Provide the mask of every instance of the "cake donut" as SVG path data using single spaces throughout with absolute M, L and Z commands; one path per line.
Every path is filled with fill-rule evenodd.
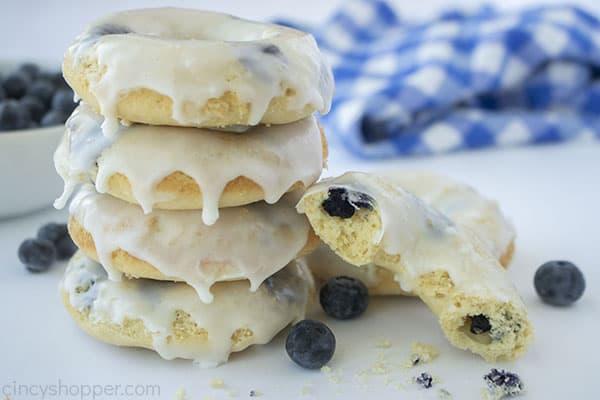
M 463 228 L 469 229 L 477 235 L 500 262 L 502 266 L 507 267 L 513 256 L 515 232 L 511 223 L 502 213 L 497 203 L 483 196 L 471 187 L 444 176 L 423 172 L 394 170 L 378 173 L 416 196 L 428 205 L 435 208 Z M 318 249 L 306 257 L 307 263 L 317 281 L 324 282 L 333 277 L 343 275 L 357 278 L 367 285 L 370 295 L 384 295 L 409 294 L 402 290 L 392 271 L 372 264 L 357 268 L 341 259 L 326 244 L 321 244 Z
M 185 282 L 194 288 L 202 301 L 208 303 L 212 301 L 211 287 L 215 282 L 245 279 L 250 281 L 250 290 L 255 291 L 265 279 L 285 266 L 293 259 L 314 249 L 318 241 L 305 217 L 297 213 L 294 207 L 296 197 L 291 194 L 272 206 L 262 202 L 222 210 L 222 217 L 212 226 L 204 225 L 199 217 L 200 211 L 179 211 L 159 210 L 145 215 L 139 207 L 125 202 L 108 195 L 98 194 L 91 185 L 84 185 L 70 204 L 69 232 L 76 245 L 89 257 L 101 263 L 112 280 L 120 280 L 123 273 L 131 277 Z
M 298 210 L 306 214 L 317 235 L 343 259 L 356 267 L 372 263 L 389 269 L 397 276 L 403 290 L 416 293 L 438 317 L 442 330 L 453 345 L 480 355 L 488 361 L 511 360 L 524 353 L 532 337 L 532 329 L 525 306 L 498 260 L 485 242 L 469 229 L 461 226 L 396 183 L 394 179 L 363 173 L 347 173 L 339 177 L 325 180 L 309 189 L 297 205 Z
M 65 54 L 63 65 L 64 77 L 78 96 L 106 118 L 103 127 L 108 136 L 118 130 L 118 119 L 154 125 L 209 127 L 226 127 L 239 125 L 284 124 L 304 118 L 317 111 L 323 114 L 329 112 L 333 91 L 333 75 L 310 34 L 282 26 L 245 20 L 224 14 L 188 9 L 159 8 L 120 12 L 94 22 L 83 31 Z
M 247 282 L 242 281 L 219 283 L 214 286 L 215 299 L 210 305 L 201 302 L 192 288 L 185 284 L 138 279 L 118 281 L 109 280 L 103 267 L 80 253 L 76 253 L 69 263 L 60 287 L 63 302 L 67 310 L 84 331 L 97 339 L 114 345 L 140 347 L 154 350 L 165 359 L 181 358 L 190 359 L 205 367 L 212 367 L 227 361 L 230 353 L 240 351 L 252 345 L 267 343 L 287 325 L 303 318 L 312 288 L 310 273 L 301 262 L 294 261 L 268 279 L 254 292 L 249 291 Z
M 154 209 L 202 209 L 202 219 L 207 225 L 217 221 L 220 207 L 232 207 L 263 200 L 273 204 L 285 193 L 294 189 L 308 187 L 320 177 L 327 155 L 326 140 L 315 117 L 311 116 L 287 125 L 259 126 L 242 133 L 219 132 L 203 129 L 140 125 L 120 128 L 118 133 L 110 138 L 103 135 L 100 127 L 102 118 L 84 105 L 77 108 L 66 124 L 66 132 L 54 155 L 55 167 L 65 183 L 64 193 L 54 204 L 61 209 L 79 183 L 93 181 L 97 190 L 140 205 L 147 214 Z

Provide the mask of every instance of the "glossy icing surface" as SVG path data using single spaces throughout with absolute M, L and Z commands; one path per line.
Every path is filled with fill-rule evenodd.
M 215 300 L 210 304 L 201 303 L 192 288 L 183 283 L 164 282 L 140 279 L 124 280 L 118 282 L 109 280 L 101 265 L 86 257 L 81 253 L 77 253 L 70 262 L 60 287 L 68 294 L 70 304 L 78 311 L 88 313 L 86 318 L 98 323 L 110 323 L 120 325 L 127 319 L 143 321 L 145 327 L 152 335 L 152 346 L 164 359 L 183 358 L 192 359 L 203 366 L 212 367 L 226 361 L 234 346 L 232 336 L 237 329 L 244 328 L 252 332 L 251 344 L 263 344 L 268 342 L 288 324 L 303 318 L 312 282 L 308 271 L 302 263 L 294 261 L 262 284 L 256 292 L 249 291 L 247 282 L 240 281 L 215 284 Z M 176 336 L 173 326 L 177 310 L 188 314 L 197 327 L 207 331 L 206 342 L 171 340 Z
M 293 123 L 268 127 L 259 125 L 243 133 L 225 132 L 194 128 L 136 125 L 121 127 L 116 135 L 109 139 L 104 136 L 100 128 L 101 118 L 84 105 L 79 107 L 67 122 L 65 135 L 54 156 L 56 169 L 65 182 L 64 194 L 54 203 L 56 207 L 62 208 L 80 182 L 90 182 L 90 175 L 94 177 L 96 190 L 101 193 L 107 192 L 108 179 L 119 172 L 128 178 L 134 197 L 146 213 L 151 212 L 155 203 L 165 200 L 164 195 L 154 189 L 168 175 L 178 171 L 190 176 L 200 187 L 203 201 L 202 220 L 207 224 L 213 224 L 219 217 L 219 200 L 227 183 L 242 175 L 263 187 L 266 202 L 275 203 L 296 181 L 308 186 L 317 180 L 324 165 L 321 133 L 316 119 L 312 116 Z
M 186 282 L 196 290 L 202 301 L 208 303 L 212 301 L 211 286 L 218 281 L 245 279 L 250 280 L 250 289 L 255 291 L 265 279 L 282 268 L 298 255 L 306 244 L 310 228 L 307 220 L 294 209 L 293 202 L 286 197 L 274 205 L 259 202 L 246 206 L 223 209 L 221 218 L 212 226 L 204 225 L 200 218 L 200 211 L 181 211 L 157 210 L 150 214 L 144 214 L 139 207 L 106 195 L 98 194 L 91 185 L 84 185 L 70 205 L 70 213 L 93 238 L 99 260 L 106 269 L 111 280 L 121 280 L 121 273 L 112 266 L 112 253 L 120 248 L 132 256 L 149 263 L 167 277 L 174 277 Z
M 313 37 L 309 34 L 281 26 L 244 20 L 225 14 L 196 10 L 172 8 L 156 8 L 121 12 L 101 19 L 88 26 L 68 50 L 66 55 L 76 63 L 87 63 L 95 59 L 102 74 L 99 79 L 91 80 L 90 89 L 98 101 L 101 114 L 106 117 L 102 129 L 110 136 L 119 129 L 116 106 L 119 97 L 132 90 L 146 88 L 171 98 L 173 103 L 173 119 L 184 125 L 193 125 L 202 121 L 191 118 L 186 108 L 200 107 L 212 98 L 218 98 L 229 91 L 237 94 L 243 103 L 249 103 L 251 111 L 249 125 L 259 124 L 272 98 L 286 95 L 286 90 L 293 89 L 294 95 L 288 98 L 288 108 L 302 110 L 308 105 L 322 113 L 328 112 L 333 94 L 333 79 L 331 70 L 320 53 Z

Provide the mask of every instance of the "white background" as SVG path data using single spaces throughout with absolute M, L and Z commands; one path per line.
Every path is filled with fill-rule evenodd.
M 46 210 L 32 215 L 0 222 L 0 385 L 25 384 L 69 384 L 160 384 L 162 398 L 174 398 L 177 389 L 185 388 L 191 399 L 228 398 L 227 389 L 237 392 L 236 398 L 248 398 L 249 389 L 261 392 L 260 399 L 369 398 L 391 399 L 436 398 L 436 391 L 418 391 L 407 381 L 416 373 L 426 369 L 440 378 L 437 388 L 446 388 L 458 399 L 477 399 L 482 385 L 481 377 L 491 366 L 477 357 L 450 347 L 437 327 L 435 319 L 415 298 L 375 299 L 365 316 L 356 321 L 338 322 L 325 319 L 337 335 L 338 349 L 331 364 L 335 378 L 318 372 L 304 371 L 289 362 L 283 350 L 283 334 L 270 344 L 233 356 L 230 363 L 213 370 L 198 369 L 185 360 L 166 362 L 150 351 L 117 348 L 98 342 L 82 333 L 61 307 L 57 289 L 63 265 L 56 265 L 51 272 L 35 276 L 27 273 L 17 260 L 16 249 L 23 238 L 33 235 L 42 223 L 67 218 L 64 212 Z M 495 364 L 519 372 L 527 386 L 526 399 L 597 399 L 597 378 L 600 367 L 598 344 L 600 325 L 600 263 L 598 258 L 600 215 L 600 189 L 598 182 L 600 167 L 600 146 L 597 141 L 584 140 L 569 144 L 474 152 L 437 157 L 366 163 L 353 159 L 338 148 L 332 148 L 329 174 L 337 174 L 349 169 L 373 170 L 398 167 L 432 170 L 450 175 L 470 183 L 486 194 L 497 199 L 518 229 L 517 249 L 510 273 L 529 308 L 536 331 L 536 340 L 525 357 L 515 363 Z M 198 1 L 75 1 L 4 1 L 0 14 L 0 38 L 3 58 L 59 61 L 63 50 L 87 22 L 108 11 L 142 6 L 179 5 L 220 10 L 251 18 L 265 18 L 281 14 L 318 23 L 339 3 L 312 0 L 260 2 L 222 0 L 218 2 Z M 537 298 L 532 286 L 533 273 L 543 261 L 559 258 L 570 259 L 580 266 L 587 278 L 587 291 L 582 300 L 572 308 L 558 309 L 543 305 Z M 421 340 L 437 345 L 442 351 L 440 359 L 413 372 L 391 365 L 407 357 L 410 342 Z M 398 8 L 407 16 L 425 17 L 446 3 L 441 1 L 398 2 Z M 386 385 L 382 376 L 369 376 L 365 383 L 355 375 L 372 365 L 382 351 L 386 354 L 391 382 Z M 227 390 L 211 389 L 208 382 L 215 378 L 224 379 Z M 393 346 L 386 350 L 375 349 L 375 343 L 383 339 L 389 340 Z M 524 1 L 506 0 L 499 7 L 512 7 Z M 598 1 L 581 1 L 593 7 L 600 13 Z M 313 394 L 302 394 L 304 386 Z

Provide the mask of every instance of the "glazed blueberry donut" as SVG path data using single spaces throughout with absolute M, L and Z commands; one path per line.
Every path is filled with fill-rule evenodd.
M 248 282 L 242 281 L 216 283 L 214 301 L 210 304 L 202 303 L 192 288 L 184 283 L 165 282 L 141 279 L 114 281 L 109 280 L 102 266 L 80 253 L 76 253 L 69 263 L 60 287 L 63 303 L 67 310 L 84 331 L 97 339 L 114 345 L 140 347 L 154 350 L 165 359 L 183 358 L 192 360 L 204 367 L 212 367 L 227 361 L 230 353 L 240 351 L 252 345 L 268 343 L 276 334 L 288 325 L 303 318 L 313 286 L 309 271 L 300 261 L 294 261 L 268 279 L 254 292 L 248 291 Z
M 485 243 L 490 251 L 500 262 L 504 268 L 510 264 L 514 250 L 515 231 L 511 223 L 502 213 L 497 202 L 484 197 L 471 187 L 447 177 L 428 173 L 411 171 L 386 171 L 379 174 L 399 185 L 453 220 L 456 224 L 473 232 Z M 360 280 L 367 285 L 370 295 L 402 295 L 411 294 L 404 291 L 392 271 L 372 264 L 357 268 L 341 259 L 327 245 L 321 244 L 318 249 L 307 256 L 307 264 L 318 282 L 324 282 L 336 276 L 350 276 Z
M 394 179 L 365 173 L 347 173 L 339 177 L 327 179 L 309 189 L 297 205 L 299 211 L 305 213 L 318 236 L 337 254 L 350 264 L 357 266 L 373 264 L 386 268 L 396 275 L 402 289 L 417 294 L 436 315 L 448 340 L 458 348 L 470 350 L 489 361 L 512 360 L 525 352 L 532 338 L 532 328 L 525 306 L 495 254 L 490 249 L 489 245 L 470 229 L 460 225 L 438 210 L 404 189 Z
M 205 127 L 225 127 L 238 125 L 281 124 L 292 122 L 308 116 L 315 111 L 328 113 L 333 92 L 333 79 L 331 70 L 322 57 L 314 39 L 310 34 L 282 26 L 250 21 L 224 14 L 188 9 L 160 8 L 120 12 L 97 21 L 86 28 L 67 51 L 63 63 L 63 74 L 78 96 L 106 118 L 103 129 L 109 134 L 117 130 L 118 119 L 146 124 Z
M 141 125 L 120 128 L 114 137 L 106 137 L 101 130 L 102 118 L 84 105 L 77 108 L 66 124 L 66 132 L 54 156 L 55 168 L 66 184 L 64 192 L 54 205 L 62 209 L 78 184 L 93 181 L 98 192 L 105 193 L 141 206 L 147 214 L 154 209 L 174 209 L 179 210 L 202 209 L 202 219 L 207 224 L 215 223 L 219 215 L 219 208 L 239 206 L 262 200 L 274 204 L 283 194 L 297 188 L 306 188 L 318 179 L 324 166 L 327 155 L 326 139 L 315 117 L 311 116 L 287 125 L 257 126 L 243 133 L 216 131 L 204 129 Z
M 272 206 L 262 202 L 222 210 L 222 217 L 213 225 L 209 226 L 202 223 L 199 210 L 178 211 L 160 210 L 145 215 L 139 207 L 107 195 L 98 194 L 91 185 L 84 185 L 70 204 L 69 232 L 76 245 L 89 257 L 101 263 L 112 280 L 121 280 L 122 274 L 132 277 L 185 282 L 194 288 L 203 302 L 210 303 L 213 298 L 210 288 L 218 281 L 249 280 L 251 290 L 256 290 L 264 280 L 281 269 L 292 260 L 313 250 L 319 242 L 305 216 L 297 213 L 294 206 L 298 196 L 288 195 Z

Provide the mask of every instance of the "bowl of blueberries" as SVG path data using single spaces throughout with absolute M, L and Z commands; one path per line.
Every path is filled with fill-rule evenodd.
M 61 187 L 60 179 L 54 170 L 53 161 L 53 153 L 64 131 L 64 123 L 75 107 L 72 91 L 64 80 L 60 72 L 47 69 L 35 63 L 0 63 L 0 186 L 3 194 L 0 198 L 0 219 L 22 214 L 51 205 L 53 199 L 60 195 Z

